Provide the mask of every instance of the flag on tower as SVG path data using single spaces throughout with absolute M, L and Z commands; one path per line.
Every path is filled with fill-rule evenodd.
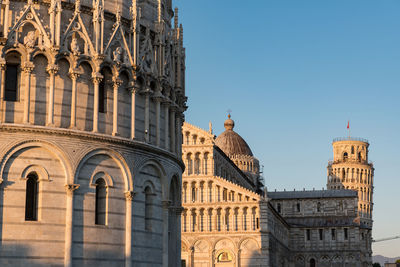
M 350 129 L 349 121 L 348 120 L 347 129 Z

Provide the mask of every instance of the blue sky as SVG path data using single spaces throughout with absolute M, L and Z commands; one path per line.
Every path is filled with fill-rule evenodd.
M 333 138 L 347 136 L 346 125 L 350 119 L 351 135 L 370 140 L 370 158 L 375 164 L 374 219 L 373 237 L 377 239 L 400 234 L 399 190 L 400 186 L 400 134 L 400 0 L 334 0 L 329 1 L 313 0 L 254 0 L 250 1 L 226 0 L 175 0 L 174 4 L 180 8 L 179 16 L 184 28 L 184 43 L 186 47 L 186 90 L 189 100 L 186 121 L 208 130 L 209 121 L 213 122 L 215 134 L 220 134 L 229 108 L 236 123 L 235 130 L 246 140 L 264 167 L 266 185 L 269 190 L 318 189 L 326 188 L 326 168 L 328 160 L 333 157 L 331 143 Z M 400 256 L 400 239 L 373 244 L 374 253 L 389 256 Z

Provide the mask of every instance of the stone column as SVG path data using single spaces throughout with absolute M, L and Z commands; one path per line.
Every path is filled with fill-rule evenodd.
M 5 5 L 4 20 L 4 26 L 3 33 L 4 37 L 8 38 L 8 28 L 10 17 L 9 12 L 10 14 L 9 9 L 9 4 L 10 6 L 9 0 L 5 0 L 4 5 Z
M 27 124 L 29 123 L 30 103 L 30 94 L 31 78 L 31 74 L 34 68 L 33 63 L 29 62 L 27 62 L 23 68 L 23 70 L 25 74 L 25 83 L 24 102 L 24 108 L 23 119 L 23 123 Z
M 173 106 L 172 105 L 171 110 L 170 119 L 171 117 L 170 124 L 170 128 L 171 134 L 170 132 L 171 139 L 171 143 L 170 148 L 172 153 L 175 153 L 176 151 L 176 132 L 175 134 L 176 126 L 176 122 L 175 117 L 176 119 L 175 111 L 175 107 Z
M 135 139 L 135 128 L 136 110 L 136 94 L 138 90 L 137 89 L 134 84 L 134 86 L 131 89 L 131 139 Z
M 150 88 L 148 88 L 144 91 L 145 97 L 145 112 L 144 116 L 145 124 L 145 142 L 150 142 L 150 96 L 151 92 L 152 92 Z
M 169 225 L 168 227 L 169 221 L 169 217 L 168 219 L 169 211 L 170 201 L 162 201 L 162 205 L 163 221 L 163 265 L 164 267 L 168 267 L 168 261 L 169 263 L 168 254 L 168 235 Z
M 6 108 L 4 104 L 5 86 L 5 66 L 6 66 L 4 62 L 0 63 L 0 69 L 1 73 L 0 78 L 0 123 L 4 122 L 5 120 L 5 118 Z
M 77 98 L 77 80 L 79 77 L 81 75 L 76 72 L 71 72 L 69 74 L 72 81 L 72 87 L 71 106 L 71 113 L 70 128 L 76 128 L 76 116 Z
M 62 8 L 61 1 L 60 1 L 56 8 L 56 20 L 55 37 L 55 45 L 58 47 L 60 47 L 61 25 L 61 16 Z
M 47 122 L 47 126 L 54 126 L 54 100 L 55 80 L 55 76 L 59 69 L 57 65 L 49 65 L 47 69 L 47 73 L 48 72 L 50 77 L 49 86 L 49 92 L 48 105 Z
M 165 121 L 164 132 L 165 135 L 164 140 L 164 146 L 166 150 L 168 150 L 170 149 L 169 136 L 169 106 L 170 102 L 167 100 L 166 99 L 163 103 L 164 111 L 164 123 Z
M 212 211 L 212 219 L 213 217 L 212 221 L 213 227 L 211 228 L 215 231 L 217 231 L 218 227 L 217 226 L 218 218 L 217 220 L 218 214 L 218 213 L 217 209 L 213 208 Z
M 243 209 L 240 207 L 239 206 L 238 213 L 238 231 L 242 231 L 243 229 Z
M 134 196 L 134 192 L 130 191 L 126 192 L 125 191 L 126 205 L 126 215 L 125 236 L 125 267 L 131 267 L 132 265 L 132 201 Z
M 118 90 L 122 83 L 122 80 L 118 78 L 114 77 L 113 82 L 113 130 L 112 135 L 114 136 L 118 135 Z
M 96 72 L 92 74 L 94 89 L 94 98 L 93 117 L 93 132 L 96 133 L 98 132 L 98 123 L 99 121 L 98 117 L 99 113 L 99 85 L 102 79 L 102 75 L 101 74 Z
M 156 110 L 156 146 L 160 147 L 160 131 L 161 125 L 160 120 L 161 122 L 161 117 L 160 110 L 161 102 L 163 99 L 162 93 L 157 90 L 154 95 L 153 98 L 155 102 Z
M 67 267 L 72 267 L 72 253 L 73 231 L 73 217 L 74 213 L 73 211 L 74 191 L 79 188 L 79 184 L 66 184 L 65 187 L 67 193 L 66 210 L 66 215 L 65 236 L 64 266 Z
M 180 158 L 182 149 L 181 150 L 182 142 L 182 121 L 181 114 L 178 114 L 176 118 L 176 153 L 179 158 Z
M 178 262 L 180 266 L 181 256 L 181 228 L 178 226 L 181 226 L 181 220 L 182 216 L 181 216 L 184 209 L 182 208 L 184 207 L 179 207 L 175 209 L 177 219 L 176 221 L 177 225 L 174 227 L 177 229 L 176 232 L 177 235 L 176 240 L 177 243 L 174 245 L 178 246 L 176 248 L 176 262 Z

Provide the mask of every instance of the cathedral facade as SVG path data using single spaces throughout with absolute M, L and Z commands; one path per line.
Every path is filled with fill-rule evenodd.
M 295 191 L 269 192 L 263 188 L 259 164 L 245 140 L 234 131 L 234 123 L 230 116 L 224 123 L 225 131 L 216 138 L 211 128 L 207 131 L 185 122 L 183 128 L 183 139 L 182 158 L 187 167 L 183 174 L 182 197 L 182 204 L 184 208 L 181 219 L 182 225 L 182 266 L 195 267 L 212 267 L 291 266 L 295 267 L 372 266 L 371 253 L 371 219 L 359 207 L 361 193 L 365 189 L 345 184 L 332 188 L 330 183 L 335 181 L 331 170 L 332 162 L 328 166 L 328 190 Z M 363 161 L 336 159 L 335 163 L 340 163 L 342 168 L 351 168 L 345 164 L 369 164 L 373 171 L 372 164 L 367 162 L 368 154 L 368 143 L 364 142 L 364 149 L 358 144 L 359 140 L 347 138 L 342 149 L 337 153 L 338 143 L 334 142 L 334 154 L 344 155 L 353 145 Z M 366 185 L 372 184 L 372 178 L 368 179 L 365 170 L 362 180 L 357 182 Z M 354 179 L 347 182 L 356 182 L 356 175 Z
M 181 159 L 181 128 L 186 108 L 185 83 L 185 51 L 183 47 L 183 28 L 178 23 L 177 10 L 172 11 L 171 0 L 72 0 L 22 1 L 6 0 L 1 2 L 0 33 L 0 266 L 178 266 L 180 262 L 181 175 L 185 167 Z

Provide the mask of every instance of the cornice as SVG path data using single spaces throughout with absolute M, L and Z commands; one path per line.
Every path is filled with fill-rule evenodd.
M 144 150 L 157 155 L 163 156 L 177 163 L 181 168 L 183 173 L 185 166 L 181 159 L 176 155 L 170 152 L 150 144 L 136 140 L 132 140 L 127 138 L 98 133 L 94 133 L 72 129 L 55 128 L 43 126 L 16 124 L 1 123 L 0 126 L 0 132 L 22 132 L 31 133 L 48 134 L 54 136 L 78 138 L 80 139 L 101 142 L 106 142 L 112 144 L 119 145 L 135 149 Z

